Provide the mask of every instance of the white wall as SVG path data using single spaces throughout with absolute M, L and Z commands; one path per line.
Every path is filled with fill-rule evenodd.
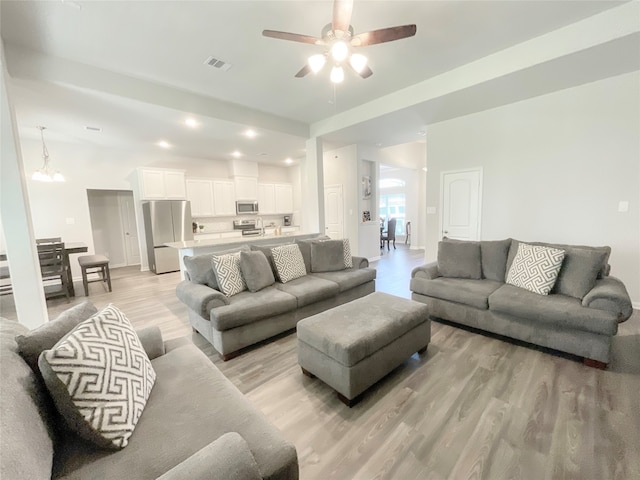
M 427 137 L 428 166 L 427 183 L 427 205 L 439 206 L 440 172 L 478 166 L 483 167 L 482 239 L 497 239 L 511 237 L 523 240 L 611 246 L 611 273 L 625 283 L 634 302 L 640 301 L 640 72 L 634 72 L 429 126 Z M 438 216 L 427 215 L 426 261 L 437 258 Z M 617 210 L 620 200 L 629 201 L 629 212 L 620 214 Z

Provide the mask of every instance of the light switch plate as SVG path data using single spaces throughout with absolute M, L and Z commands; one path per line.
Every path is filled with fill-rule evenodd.
M 627 201 L 620 201 L 618 207 L 618 212 L 624 213 L 628 212 L 629 208 L 629 202 Z
M 75 223 L 75 218 L 71 217 L 67 217 L 69 218 L 66 218 L 66 224 L 69 225 L 74 225 Z
M 436 214 L 436 207 L 430 206 L 428 206 L 427 209 L 426 213 L 429 214 Z

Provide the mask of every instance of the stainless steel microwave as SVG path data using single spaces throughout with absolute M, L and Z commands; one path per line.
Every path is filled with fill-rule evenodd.
M 236 215 L 258 214 L 258 201 L 236 201 Z

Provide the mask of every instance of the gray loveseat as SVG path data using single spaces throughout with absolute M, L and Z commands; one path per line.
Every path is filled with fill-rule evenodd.
M 611 251 L 609 247 L 574 246 L 526 242 L 530 244 L 548 246 L 564 250 L 565 256 L 555 284 L 549 295 L 541 295 L 504 282 L 518 250 L 519 241 L 510 239 L 498 241 L 463 242 L 444 239 L 439 245 L 438 261 L 414 269 L 410 283 L 412 299 L 428 304 L 432 318 L 450 321 L 526 342 L 583 357 L 585 364 L 604 369 L 610 360 L 611 339 L 617 332 L 618 324 L 628 319 L 633 312 L 632 304 L 625 287 L 621 281 L 609 275 L 608 259 Z
M 103 480 L 146 479 L 178 480 L 221 479 L 249 480 L 266 479 L 298 479 L 298 465 L 295 447 L 284 439 L 281 434 L 222 374 L 203 353 L 186 339 L 163 342 L 158 327 L 151 327 L 137 332 L 158 376 L 146 406 L 128 445 L 120 451 L 104 450 L 93 446 L 62 427 L 63 421 L 56 411 L 42 380 L 29 365 L 37 358 L 38 350 L 48 348 L 78 323 L 94 314 L 96 309 L 87 302 L 67 311 L 57 319 L 31 332 L 16 322 L 0 318 L 1 387 L 0 392 L 0 478 L 32 480 L 47 479 L 99 479 Z M 16 335 L 31 335 L 35 332 L 46 339 L 33 340 L 30 354 L 16 342 Z
M 314 242 L 324 241 L 329 237 L 319 237 L 314 239 L 296 240 L 301 252 L 307 274 L 300 278 L 284 283 L 278 280 L 278 275 L 270 256 L 270 248 L 282 245 L 264 246 L 251 245 L 251 250 L 263 252 L 268 259 L 276 282 L 256 292 L 246 290 L 228 297 L 219 290 L 211 265 L 211 254 L 184 258 L 187 279 L 178 284 L 176 291 L 178 297 L 188 308 L 188 318 L 193 328 L 207 339 L 219 353 L 221 358 L 226 361 L 241 353 L 241 349 L 295 328 L 299 320 L 369 294 L 375 291 L 376 270 L 368 267 L 368 259 L 352 256 L 352 267 L 334 271 L 313 272 L 311 250 Z M 245 246 L 239 249 L 249 249 Z

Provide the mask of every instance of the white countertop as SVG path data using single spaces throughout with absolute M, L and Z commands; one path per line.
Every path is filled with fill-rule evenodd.
M 280 239 L 291 239 L 308 238 L 320 235 L 318 232 L 300 232 L 285 233 L 281 235 L 268 234 L 263 236 L 259 235 L 227 238 L 194 240 L 178 242 L 165 243 L 164 245 L 170 247 L 178 249 L 195 249 L 207 247 L 226 245 L 258 243 L 268 243 L 269 240 Z

